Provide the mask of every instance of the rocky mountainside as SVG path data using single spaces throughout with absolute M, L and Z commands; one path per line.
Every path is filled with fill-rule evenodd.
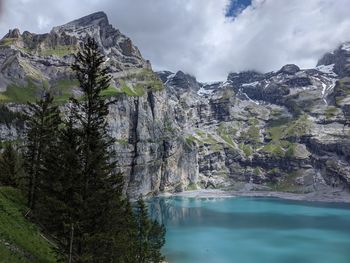
M 131 196 L 169 191 L 181 191 L 202 188 L 218 188 L 230 190 L 269 190 L 302 193 L 330 193 L 335 195 L 349 191 L 350 181 L 350 130 L 348 126 L 350 117 L 350 43 L 345 43 L 332 52 L 324 55 L 314 69 L 301 69 L 295 65 L 286 65 L 276 72 L 265 73 L 253 72 L 230 73 L 225 82 L 209 83 L 200 83 L 193 77 L 180 71 L 176 73 L 165 71 L 154 73 L 149 62 L 143 59 L 131 40 L 112 27 L 104 13 L 99 12 L 52 29 L 50 33 L 39 35 L 25 32 L 21 35 L 18 29 L 11 30 L 0 42 L 0 104 L 0 141 L 20 141 L 23 124 L 20 120 L 22 105 L 26 100 L 35 100 L 44 90 L 52 90 L 62 107 L 69 96 L 79 96 L 76 82 L 70 68 L 74 54 L 87 36 L 94 36 L 100 44 L 102 52 L 107 56 L 106 63 L 111 69 L 114 81 L 104 95 L 118 98 L 110 108 L 109 125 L 111 134 L 116 140 L 115 148 L 120 171 L 124 172 L 126 179 L 126 191 Z

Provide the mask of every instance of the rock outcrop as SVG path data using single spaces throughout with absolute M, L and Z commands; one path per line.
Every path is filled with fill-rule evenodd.
M 175 73 L 165 71 L 154 73 L 149 62 L 144 60 L 132 41 L 110 25 L 105 14 L 98 12 L 61 26 L 55 27 L 47 34 L 20 33 L 18 29 L 11 30 L 0 42 L 0 99 L 2 103 L 0 123 L 0 141 L 19 141 L 23 131 L 23 124 L 20 120 L 24 101 L 34 100 L 45 90 L 51 90 L 62 105 L 69 96 L 79 96 L 77 84 L 70 68 L 75 53 L 88 35 L 95 38 L 106 57 L 106 65 L 110 67 L 113 78 L 113 84 L 106 94 L 114 99 L 108 119 L 110 133 L 116 140 L 115 147 L 119 170 L 125 174 L 125 190 L 129 196 L 205 188 L 220 188 L 232 190 L 272 190 L 304 193 L 322 191 L 330 192 L 349 191 L 350 181 L 349 163 L 350 159 L 350 100 L 349 43 L 345 43 L 333 52 L 325 55 L 314 69 L 301 69 L 295 65 L 286 65 L 276 72 L 262 73 L 252 71 L 229 74 L 226 81 L 207 84 L 198 82 L 194 77 L 180 71 Z

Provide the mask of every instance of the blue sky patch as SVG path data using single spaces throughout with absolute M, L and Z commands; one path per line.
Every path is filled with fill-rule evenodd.
M 227 8 L 226 13 L 226 17 L 231 17 L 233 18 L 239 15 L 244 9 L 250 5 L 251 5 L 252 0 L 231 0 L 230 3 Z

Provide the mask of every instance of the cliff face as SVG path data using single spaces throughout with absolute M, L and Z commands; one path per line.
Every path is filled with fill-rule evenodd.
M 314 69 L 301 70 L 295 65 L 287 65 L 277 72 L 263 74 L 254 72 L 231 73 L 225 82 L 206 84 L 197 82 L 195 78 L 180 71 L 176 73 L 166 71 L 154 73 L 149 62 L 144 60 L 131 40 L 112 27 L 104 13 L 99 12 L 52 29 L 51 33 L 39 35 L 26 32 L 20 34 L 19 30 L 12 30 L 0 41 L 0 98 L 1 102 L 0 135 L 1 142 L 18 140 L 23 130 L 23 124 L 20 120 L 23 102 L 37 98 L 43 91 L 49 89 L 56 94 L 57 99 L 63 106 L 69 96 L 79 96 L 76 82 L 70 68 L 74 53 L 88 35 L 95 37 L 107 58 L 106 63 L 111 69 L 113 82 L 106 94 L 118 99 L 111 107 L 108 121 L 111 135 L 117 140 L 115 146 L 119 168 L 125 175 L 126 182 L 125 189 L 130 196 L 168 191 L 181 191 L 200 188 L 253 189 L 301 192 L 336 192 L 348 191 L 350 183 L 350 131 L 347 125 L 350 114 L 350 99 L 349 44 L 344 44 L 333 52 L 325 55 Z

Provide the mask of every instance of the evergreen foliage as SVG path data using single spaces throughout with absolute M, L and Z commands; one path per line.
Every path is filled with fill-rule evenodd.
M 78 261 L 89 262 L 124 262 L 124 257 L 131 248 L 124 247 L 131 242 L 120 245 L 118 240 L 125 231 L 122 227 L 123 220 L 133 215 L 126 208 L 127 201 L 123 198 L 122 193 L 123 179 L 121 174 L 115 174 L 115 161 L 111 161 L 112 152 L 111 147 L 114 142 L 108 134 L 106 118 L 108 114 L 109 102 L 101 95 L 102 91 L 108 89 L 111 78 L 108 74 L 108 68 L 102 68 L 105 58 L 99 51 L 98 46 L 94 39 L 88 39 L 84 47 L 75 57 L 76 61 L 72 67 L 80 84 L 84 99 L 80 100 L 72 99 L 72 117 L 77 127 L 77 132 L 79 139 L 79 160 L 81 167 L 81 176 L 78 184 L 81 187 L 72 193 L 80 197 L 79 211 L 74 221 L 74 254 Z
M 7 186 L 13 186 L 13 187 L 17 186 L 18 174 L 19 174 L 20 166 L 17 153 L 11 144 L 7 144 L 4 150 L 4 151 L 0 157 L 0 185 Z
M 137 254 L 135 262 L 142 263 L 158 263 L 163 262 L 164 258 L 161 254 L 160 250 L 165 243 L 165 229 L 164 225 L 160 225 L 156 220 L 153 221 L 149 219 L 148 214 L 148 210 L 144 201 L 141 196 L 136 203 L 135 213 L 137 225 L 137 241 L 136 245 L 137 247 L 136 252 Z
M 61 122 L 58 107 L 53 104 L 53 98 L 50 94 L 46 94 L 45 96 L 35 103 L 28 103 L 28 109 L 26 113 L 27 117 L 26 125 L 27 133 L 26 151 L 24 157 L 26 170 L 28 178 L 28 184 L 27 199 L 29 209 L 34 209 L 35 207 L 39 186 L 43 172 L 43 166 L 44 158 L 51 150 L 56 141 L 58 128 Z
M 110 102 L 103 95 L 103 91 L 108 89 L 111 78 L 108 74 L 108 68 L 103 67 L 105 59 L 101 54 L 95 40 L 90 38 L 75 56 L 75 62 L 72 67 L 80 84 L 80 88 L 83 93 L 82 99 L 71 98 L 63 119 L 60 118 L 58 107 L 52 104 L 53 99 L 49 94 L 35 104 L 29 104 L 27 127 L 27 136 L 25 161 L 28 181 L 28 206 L 33 209 L 34 219 L 41 224 L 46 233 L 52 237 L 58 246 L 58 259 L 63 262 L 117 262 L 126 263 L 145 262 L 160 262 L 164 259 L 159 251 L 164 244 L 165 229 L 156 222 L 149 219 L 147 209 L 142 199 L 139 201 L 135 214 L 129 201 L 123 194 L 123 187 L 124 183 L 122 174 L 116 173 L 116 163 L 113 159 L 114 153 L 112 149 L 114 141 L 108 134 L 107 123 L 106 119 Z

